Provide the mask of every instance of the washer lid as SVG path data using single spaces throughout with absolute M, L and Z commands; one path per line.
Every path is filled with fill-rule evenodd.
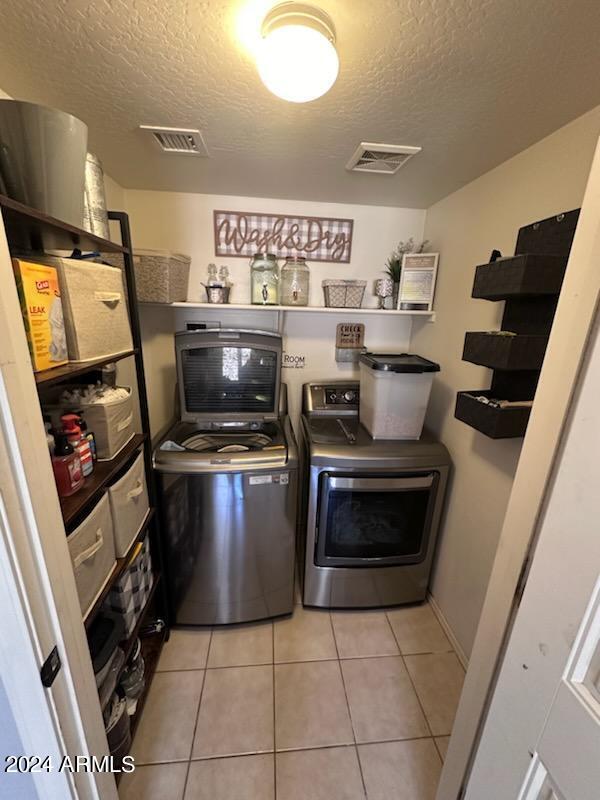
M 374 370 L 398 373 L 412 373 L 439 372 L 440 368 L 439 364 L 414 354 L 403 353 L 389 354 L 366 353 L 360 355 L 360 362 Z
M 263 424 L 252 429 L 246 428 L 242 430 L 222 430 L 206 429 L 190 423 L 179 423 L 167 434 L 165 438 L 154 451 L 154 466 L 158 471 L 186 473 L 216 471 L 223 467 L 236 467 L 240 469 L 249 469 L 271 465 L 281 466 L 286 464 L 288 457 L 287 443 L 280 424 L 276 422 Z
M 175 333 L 176 362 L 180 400 L 180 415 L 182 420 L 206 425 L 217 422 L 273 420 L 277 418 L 280 396 L 282 339 L 278 333 L 235 329 L 207 329 L 190 332 L 184 331 Z

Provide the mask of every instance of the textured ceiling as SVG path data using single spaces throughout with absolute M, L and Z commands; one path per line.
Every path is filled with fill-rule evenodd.
M 306 105 L 289 104 L 270 95 L 258 79 L 250 49 L 262 15 L 276 0 L 0 0 L 0 87 L 13 96 L 64 108 L 88 122 L 91 148 L 103 159 L 105 170 L 126 187 L 421 207 L 426 207 L 600 102 L 600 2 L 595 0 L 317 0 L 336 22 L 341 67 L 338 81 L 326 96 Z M 423 151 L 394 177 L 346 173 L 343 165 L 361 140 L 423 146 Z M 163 155 L 136 130 L 139 123 L 202 128 L 212 158 L 208 159 Z

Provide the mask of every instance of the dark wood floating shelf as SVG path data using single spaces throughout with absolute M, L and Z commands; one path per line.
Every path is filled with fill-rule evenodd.
M 113 252 L 128 253 L 128 248 L 116 243 L 91 234 L 84 230 L 50 216 L 4 195 L 0 195 L 0 206 L 11 250 L 15 252 L 22 251 L 72 250 L 78 248 L 84 251 Z
M 60 503 L 65 527 L 75 527 L 72 523 L 98 499 L 106 487 L 126 464 L 147 438 L 146 434 L 136 434 L 128 444 L 121 450 L 119 454 L 109 461 L 98 461 L 91 476 L 85 479 L 84 486 L 77 492 L 69 497 L 61 498 Z
M 472 298 L 505 302 L 500 332 L 480 331 L 466 332 L 462 359 L 494 370 L 490 389 L 458 392 L 454 417 L 493 439 L 524 437 L 526 430 L 564 276 L 580 210 L 573 210 L 523 227 L 519 230 L 514 256 L 495 260 L 476 267 Z M 501 401 L 524 402 L 529 405 L 508 406 L 488 403 L 478 397 Z
M 107 597 L 111 589 L 124 572 L 126 567 L 130 560 L 134 550 L 138 543 L 144 539 L 149 525 L 154 516 L 154 509 L 150 509 L 138 534 L 124 557 L 118 559 L 108 581 L 94 604 L 85 617 L 84 622 L 86 629 L 89 628 Z
M 131 357 L 137 354 L 139 350 L 135 349 L 118 354 L 104 357 L 90 361 L 78 363 L 70 363 L 35 373 L 35 379 L 39 388 L 44 387 L 70 380 L 78 376 L 84 375 L 101 368 L 107 364 Z
M 528 253 L 477 266 L 472 293 L 473 298 L 496 301 L 518 297 L 532 297 L 559 294 L 569 256 Z
M 540 370 L 542 365 L 548 340 L 548 335 L 520 334 L 512 336 L 500 335 L 490 332 L 466 332 L 462 359 L 466 361 L 487 367 L 491 369 L 508 370 Z
M 455 413 L 455 417 L 493 439 L 524 437 L 531 411 L 531 407 L 519 407 L 503 408 L 491 406 L 476 399 L 477 396 L 494 397 L 494 393 L 489 390 L 474 390 L 458 392 Z

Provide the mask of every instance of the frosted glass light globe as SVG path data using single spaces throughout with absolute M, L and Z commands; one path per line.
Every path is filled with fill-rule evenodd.
M 301 103 L 312 101 L 325 94 L 334 84 L 339 72 L 339 59 L 334 44 L 324 35 L 318 31 L 303 25 L 290 24 L 279 27 L 269 32 L 260 45 L 257 56 L 257 65 L 260 77 L 267 89 L 277 96 L 290 102 Z

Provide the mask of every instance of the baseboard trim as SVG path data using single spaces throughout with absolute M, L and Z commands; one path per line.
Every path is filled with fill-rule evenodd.
M 450 642 L 461 664 L 466 671 L 468 667 L 468 659 L 452 630 L 445 617 L 431 593 L 428 593 L 428 601 L 432 610 L 439 622 Z

